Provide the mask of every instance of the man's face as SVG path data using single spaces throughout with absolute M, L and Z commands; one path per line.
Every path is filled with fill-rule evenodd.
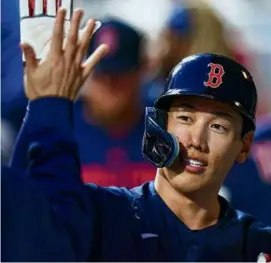
M 173 32 L 169 30 L 165 30 L 162 34 L 161 37 L 161 41 L 160 46 L 161 44 L 162 49 L 160 57 L 161 62 L 164 73 L 167 76 L 173 67 L 178 63 L 186 56 L 187 56 L 190 46 L 190 37 L 187 35 L 182 37 L 177 35 Z
M 184 192 L 192 192 L 201 189 L 214 189 L 218 191 L 227 174 L 235 161 L 243 162 L 247 158 L 253 136 L 252 132 L 241 139 L 242 127 L 242 118 L 240 114 L 229 105 L 202 98 L 192 97 L 182 97 L 176 99 L 173 103 L 168 114 L 168 132 L 176 136 L 180 143 L 180 158 L 176 160 L 170 168 L 163 168 L 164 174 L 174 188 Z
M 139 91 L 139 86 L 140 76 L 138 71 L 130 71 L 123 73 L 110 73 L 110 74 L 95 72 L 92 75 L 86 83 L 83 89 L 83 97 L 86 102 L 89 114 L 95 122 L 104 125 L 110 125 L 115 123 L 125 112 L 130 105 L 132 100 L 138 95 Z

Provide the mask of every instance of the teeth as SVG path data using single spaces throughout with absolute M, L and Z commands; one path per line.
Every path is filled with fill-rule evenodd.
M 184 160 L 186 164 L 193 166 L 200 167 L 200 166 L 204 166 L 205 165 L 201 162 L 197 160 L 190 159 L 186 159 Z

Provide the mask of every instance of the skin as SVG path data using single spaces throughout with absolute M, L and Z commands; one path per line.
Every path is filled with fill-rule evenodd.
M 160 55 L 161 67 L 162 74 L 164 78 L 166 78 L 172 69 L 176 65 L 180 62 L 179 61 L 186 57 L 190 48 L 191 42 L 191 36 L 187 34 L 183 36 L 180 36 L 168 29 L 165 29 L 161 36 L 161 39 L 162 51 Z
M 83 88 L 82 95 L 85 105 L 85 111 L 89 120 L 94 124 L 109 128 L 116 125 L 121 131 L 122 127 L 131 126 L 131 124 L 136 122 L 141 114 L 140 105 L 141 107 L 140 86 L 141 73 L 139 69 L 135 69 L 119 73 L 94 72 L 88 79 Z
M 42 97 L 51 96 L 62 97 L 73 101 L 76 100 L 79 90 L 96 65 L 108 52 L 108 46 L 102 43 L 91 55 L 85 62 L 82 62 L 87 52 L 92 34 L 93 34 L 95 26 L 95 21 L 90 19 L 83 31 L 82 37 L 78 39 L 80 25 L 83 15 L 83 10 L 78 9 L 73 13 L 71 21 L 69 33 L 67 39 L 64 39 L 64 27 L 66 11 L 64 8 L 60 8 L 57 13 L 53 29 L 51 41 L 48 54 L 45 59 L 39 62 L 34 49 L 29 43 L 22 43 L 21 46 L 25 59 L 25 94 L 29 100 L 34 100 Z
M 192 97 L 179 97 L 173 101 L 168 114 L 168 125 L 167 130 L 179 139 L 181 150 L 181 156 L 173 163 L 171 167 L 158 169 L 155 181 L 155 186 L 157 191 L 168 206 L 190 229 L 201 229 L 207 227 L 216 223 L 218 219 L 220 210 L 220 205 L 217 197 L 220 188 L 227 174 L 235 162 L 243 163 L 248 158 L 253 137 L 253 132 L 247 133 L 243 138 L 241 137 L 242 127 L 242 117 L 234 108 L 226 104 L 203 98 L 199 98 L 190 96 Z M 186 158 L 199 159 L 204 163 L 204 167 L 197 171 L 190 171 L 183 159 Z

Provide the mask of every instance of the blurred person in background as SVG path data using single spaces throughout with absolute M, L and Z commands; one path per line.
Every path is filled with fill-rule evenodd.
M 80 156 L 82 167 L 82 179 L 86 182 L 96 183 L 103 186 L 111 185 L 132 187 L 154 178 L 156 168 L 143 159 L 140 147 L 144 130 L 144 109 L 147 103 L 142 99 L 141 88 L 142 75 L 144 68 L 144 36 L 139 32 L 126 23 L 116 18 L 110 17 L 102 21 L 102 27 L 94 34 L 89 51 L 90 54 L 100 43 L 107 43 L 109 47 L 109 52 L 95 68 L 92 74 L 86 82 L 82 90 L 80 99 L 75 107 L 75 133 L 79 146 Z
M 187 1 L 181 4 L 179 1 L 175 1 L 172 6 L 172 11 L 170 12 L 165 24 L 158 38 L 158 43 L 153 42 L 151 49 L 157 50 L 151 55 L 150 62 L 151 66 L 149 68 L 150 73 L 146 80 L 146 88 L 147 96 L 151 100 L 155 100 L 160 93 L 162 92 L 165 79 L 173 67 L 182 59 L 187 56 L 198 53 L 207 52 L 211 52 L 233 57 L 242 63 L 243 61 L 243 57 L 239 52 L 235 54 L 234 48 L 229 46 L 225 38 L 225 29 L 220 18 L 210 6 L 204 2 L 200 1 Z
M 10 157 L 16 134 L 18 131 L 20 126 L 26 109 L 27 101 L 25 98 L 23 88 L 23 72 L 22 53 L 19 46 L 20 40 L 20 26 L 19 5 L 19 1 L 12 1 L 12 3 L 8 3 L 3 1 L 1 13 L 1 88 L 1 164 L 7 164 Z
M 233 206 L 254 216 L 266 224 L 271 224 L 271 146 L 271 115 L 266 115 L 261 118 L 260 117 L 257 123 L 257 127 L 254 141 L 251 152 L 251 157 L 242 165 L 235 164 L 235 166 L 231 170 L 220 193 L 231 202 Z

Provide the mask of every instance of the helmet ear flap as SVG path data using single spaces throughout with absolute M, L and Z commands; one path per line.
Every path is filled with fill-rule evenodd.
M 167 113 L 161 110 L 156 109 L 151 107 L 146 107 L 145 124 L 145 130 L 142 143 L 142 151 L 144 159 L 150 162 L 158 168 L 170 166 L 177 157 L 179 153 L 179 144 L 177 139 L 171 134 L 166 131 L 167 117 Z

